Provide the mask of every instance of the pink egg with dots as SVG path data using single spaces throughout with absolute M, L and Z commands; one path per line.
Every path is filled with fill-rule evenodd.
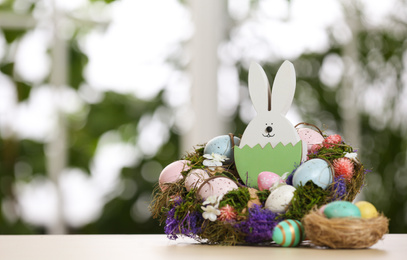
M 165 184 L 170 183 L 174 183 L 181 179 L 182 179 L 182 172 L 185 171 L 189 170 L 191 167 L 187 165 L 191 162 L 187 160 L 178 160 L 166 166 L 162 171 L 159 177 L 159 185 L 162 191 L 163 191 L 167 188 Z
M 258 180 L 257 178 L 259 190 L 267 190 L 274 185 L 273 184 L 279 181 L 280 183 L 284 182 L 280 177 L 280 176 L 275 173 L 266 171 L 263 172 L 261 172 L 258 176 Z
M 202 183 L 211 176 L 204 170 L 200 169 L 194 169 L 192 170 L 191 170 L 185 180 L 185 186 L 187 190 L 188 191 L 189 191 L 194 188 L 199 188 Z
M 301 140 L 305 141 L 307 144 L 307 148 L 308 152 L 310 152 L 313 145 L 320 144 L 322 144 L 324 140 L 324 137 L 318 132 L 312 129 L 308 128 L 300 128 L 298 129 L 297 130 L 298 134 Z
M 217 177 L 204 182 L 201 186 L 198 191 L 198 196 L 203 199 L 206 200 L 208 197 L 213 196 L 218 196 L 216 197 L 222 196 L 229 192 L 238 188 L 237 184 L 233 181 L 225 177 Z

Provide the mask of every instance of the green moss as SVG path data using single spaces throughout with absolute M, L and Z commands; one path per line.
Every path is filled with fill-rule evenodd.
M 247 204 L 250 199 L 250 194 L 248 188 L 244 187 L 239 187 L 238 189 L 234 190 L 231 191 L 224 195 L 223 199 L 220 203 L 219 208 L 220 208 L 227 205 L 228 204 L 236 209 L 237 212 L 241 212 L 244 210 L 243 209 L 247 208 Z
M 265 202 L 267 199 L 270 193 L 270 191 L 268 190 L 264 190 L 262 191 L 257 191 L 256 195 L 257 195 L 261 203 L 265 203 Z
M 295 192 L 294 191 L 294 196 L 288 209 L 286 213 L 282 217 L 285 219 L 294 219 L 301 220 L 303 216 L 309 212 L 314 206 L 320 206 L 326 203 L 327 199 L 330 194 L 329 190 L 325 190 L 316 185 L 312 181 L 308 181 L 304 186 L 298 186 Z

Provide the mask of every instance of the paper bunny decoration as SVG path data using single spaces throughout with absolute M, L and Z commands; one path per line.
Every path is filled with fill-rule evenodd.
M 292 63 L 286 60 L 280 67 L 274 80 L 272 92 L 271 93 L 268 80 L 264 71 L 260 65 L 256 63 L 252 63 L 249 70 L 249 91 L 251 99 L 257 115 L 249 124 L 243 134 L 239 147 L 241 148 L 247 145 L 253 147 L 258 144 L 263 148 L 268 142 L 274 147 L 280 142 L 284 145 L 290 143 L 294 145 L 301 140 L 295 128 L 285 116 L 291 106 L 294 96 L 296 85 L 295 71 Z
M 293 64 L 289 61 L 285 61 L 278 70 L 273 85 L 272 92 L 270 89 L 268 80 L 264 71 L 260 65 L 256 63 L 252 63 L 249 70 L 249 79 L 248 86 L 251 99 L 257 114 L 248 125 L 245 130 L 241 139 L 239 147 L 235 146 L 235 161 L 238 172 L 241 178 L 251 187 L 257 187 L 257 177 L 260 172 L 265 171 L 273 172 L 281 176 L 285 173 L 294 170 L 306 156 L 306 145 L 303 144 L 295 128 L 286 117 L 287 112 L 291 106 L 294 97 L 296 84 L 295 72 Z

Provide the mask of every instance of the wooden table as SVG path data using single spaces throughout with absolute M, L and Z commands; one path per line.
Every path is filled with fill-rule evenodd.
M 156 259 L 171 260 L 179 260 L 186 259 L 190 260 L 245 259 L 249 260 L 266 259 L 275 259 L 282 260 L 299 259 L 303 260 L 312 259 L 341 260 L 360 259 L 389 259 L 394 260 L 407 259 L 407 234 L 387 234 L 385 238 L 368 249 L 339 250 L 327 249 L 319 249 L 306 247 L 294 248 L 248 246 L 214 246 L 198 244 L 189 239 L 180 239 L 176 241 L 168 240 L 165 235 L 30 235 L 10 236 L 6 235 L 0 236 L 0 260 L 21 260 L 25 259 L 34 260 L 38 259 L 43 260 L 57 260 L 70 259 L 79 260 L 83 259 L 90 260 L 101 260 L 105 259 L 114 260 L 130 259 L 135 260 L 152 260 Z

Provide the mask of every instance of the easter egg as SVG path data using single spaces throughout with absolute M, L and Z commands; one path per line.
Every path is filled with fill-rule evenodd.
M 322 144 L 324 140 L 324 137 L 318 132 L 312 129 L 308 128 L 301 128 L 297 129 L 298 134 L 301 140 L 305 141 L 307 144 L 307 148 L 309 153 L 313 145 L 318 144 Z
M 231 137 L 228 135 L 222 135 L 209 140 L 204 149 L 204 154 L 210 154 L 214 153 L 216 154 L 225 155 L 228 159 L 224 162 L 228 163 L 232 163 L 234 160 L 233 145 L 231 141 Z M 236 137 L 233 137 L 234 145 L 235 145 L 239 146 L 240 142 L 240 138 Z
M 259 190 L 267 190 L 271 188 L 274 183 L 278 182 L 282 182 L 284 181 L 280 179 L 280 176 L 275 173 L 271 172 L 263 171 L 265 172 L 261 172 L 258 176 L 257 183 L 258 181 L 258 186 Z
M 317 210 L 322 214 L 324 214 L 324 211 L 326 207 L 326 205 L 324 205 L 322 206 Z
M 191 162 L 187 160 L 180 160 L 173 162 L 165 167 L 162 171 L 159 177 L 159 185 L 162 191 L 166 189 L 165 184 L 168 183 L 174 183 L 181 179 L 182 177 L 182 172 L 190 169 L 190 166 L 187 165 Z
M 201 169 L 194 169 L 190 171 L 185 180 L 185 186 L 187 190 L 188 191 L 189 191 L 194 188 L 199 188 L 199 187 L 204 181 L 204 180 L 209 178 L 210 177 L 208 173 L 205 171 Z
M 327 204 L 324 210 L 324 215 L 328 218 L 338 218 L 351 217 L 355 217 L 359 218 L 361 217 L 361 213 L 358 207 L 350 202 L 346 201 L 335 201 L 328 204 Z
M 230 179 L 225 177 L 217 177 L 204 182 L 199 188 L 198 191 L 198 196 L 204 200 L 211 196 L 217 196 L 217 197 L 225 195 L 228 192 L 235 189 L 239 189 L 236 183 Z
M 361 218 L 366 218 L 366 219 L 378 217 L 378 213 L 374 205 L 369 202 L 365 201 L 360 201 L 355 203 L 356 204 L 354 205 L 358 207 L 361 213 Z
M 305 235 L 304 228 L 300 221 L 296 220 L 288 219 L 283 221 L 282 221 L 274 228 L 272 238 L 276 243 L 284 247 L 294 247 L 298 245 L 305 239 Z
M 288 205 L 291 201 L 294 195 L 296 188 L 290 185 L 282 185 L 271 192 L 268 197 L 265 203 L 265 207 L 274 213 L 280 213 L 285 212 L 286 209 Z
M 333 179 L 333 173 L 331 168 L 328 162 L 322 159 L 312 159 L 307 161 L 298 167 L 295 172 L 293 178 L 293 184 L 295 188 L 301 185 L 305 185 L 308 181 L 312 181 L 315 184 L 323 189 L 325 189 L 332 183 Z

